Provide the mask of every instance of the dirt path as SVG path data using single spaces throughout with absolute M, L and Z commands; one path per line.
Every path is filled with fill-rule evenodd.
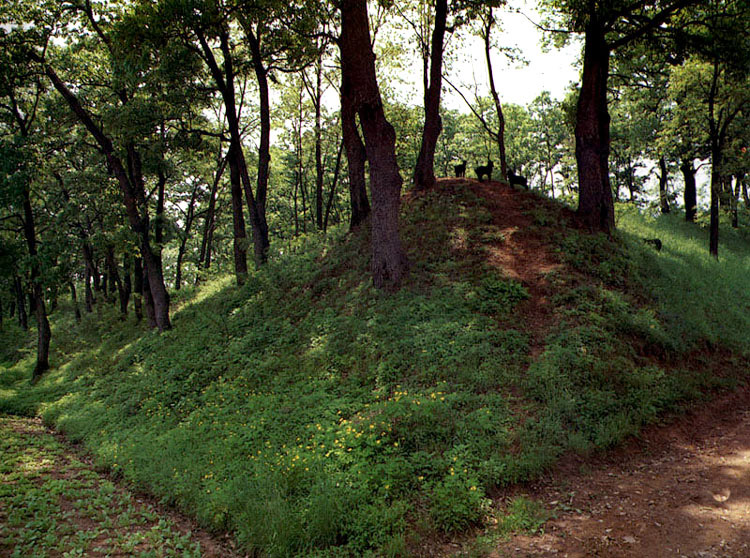
M 549 202 L 529 193 L 520 191 L 499 182 L 479 183 L 471 180 L 470 186 L 475 193 L 486 201 L 487 207 L 493 215 L 493 224 L 498 227 L 504 240 L 495 244 L 491 249 L 488 263 L 496 267 L 526 287 L 530 295 L 529 299 L 518 305 L 514 320 L 518 323 L 523 323 L 530 338 L 530 356 L 535 359 L 544 348 L 544 336 L 548 334 L 553 320 L 552 307 L 549 301 L 550 287 L 546 275 L 560 268 L 559 260 L 549 251 L 549 232 L 535 226 L 533 214 L 538 206 Z
M 680 558 L 750 558 L 750 388 L 744 388 L 735 393 L 723 396 L 686 416 L 676 418 L 671 425 L 648 429 L 640 439 L 602 457 L 568 458 L 551 474 L 530 486 L 517 488 L 499 497 L 499 504 L 523 494 L 543 503 L 557 515 L 545 525 L 545 534 L 536 536 L 518 535 L 499 543 L 491 557 L 566 557 L 659 558 L 673 556 Z M 472 190 L 486 200 L 495 224 L 502 232 L 504 239 L 495 246 L 490 255 L 490 262 L 523 284 L 532 296 L 519 307 L 518 322 L 525 323 L 530 339 L 532 359 L 544 349 L 544 339 L 555 319 L 549 299 L 552 293 L 546 275 L 562 266 L 549 248 L 549 231 L 535 225 L 535 208 L 547 201 L 497 182 L 486 184 L 468 181 Z
M 673 556 L 680 558 L 750 558 L 750 389 L 743 388 L 675 421 L 671 426 L 649 429 L 643 437 L 607 456 L 593 459 L 571 459 L 548 477 L 525 489 L 519 489 L 512 494 L 524 493 L 556 510 L 557 517 L 546 524 L 544 536 L 516 536 L 499 544 L 492 557 L 566 557 L 659 558 Z
M 160 506 L 147 496 L 131 492 L 115 483 L 107 476 L 96 472 L 88 457 L 72 449 L 61 437 L 45 427 L 40 420 L 0 416 L 0 557 L 31 556 L 117 556 L 164 556 L 230 558 L 237 556 L 229 539 L 212 536 L 184 517 Z

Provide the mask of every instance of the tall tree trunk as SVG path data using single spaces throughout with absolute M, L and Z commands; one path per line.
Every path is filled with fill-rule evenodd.
M 115 285 L 117 291 L 120 308 L 121 319 L 124 320 L 127 315 L 128 300 L 129 296 L 125 288 L 120 276 L 115 258 L 114 247 L 111 245 L 107 247 L 106 256 L 107 267 L 108 267 L 111 278 L 111 282 Z
M 350 218 L 350 230 L 354 229 L 367 219 L 371 210 L 366 186 L 365 173 L 366 151 L 357 127 L 356 116 L 356 110 L 353 104 L 353 99 L 345 96 L 342 90 L 341 97 L 341 115 L 342 137 L 347 157 L 350 200 L 351 211 Z
M 266 220 L 266 203 L 270 162 L 270 107 L 268 77 L 268 72 L 263 63 L 260 46 L 260 33 L 249 27 L 245 30 L 247 36 L 259 91 L 260 135 L 256 192 L 252 201 L 252 192 L 246 166 L 242 169 L 244 173 L 243 178 L 251 219 L 256 266 L 260 266 L 267 261 L 269 244 L 268 227 Z
M 143 319 L 142 303 L 144 294 L 144 287 L 142 263 L 142 257 L 136 257 L 134 261 L 133 284 L 134 312 L 138 323 Z
M 659 196 L 661 213 L 666 214 L 670 212 L 670 208 L 669 203 L 667 190 L 668 174 L 667 165 L 664 156 L 661 156 L 659 160 L 660 173 L 659 178 Z
M 491 58 L 491 30 L 494 23 L 494 17 L 492 7 L 488 7 L 487 20 L 483 32 L 483 37 L 485 53 L 485 57 L 488 71 L 488 76 L 491 94 L 496 111 L 498 120 L 498 129 L 496 135 L 496 140 L 498 144 L 500 159 L 502 178 L 505 182 L 508 180 L 506 151 L 504 137 L 505 125 L 505 121 L 499 96 L 495 85 L 493 68 Z
M 209 199 L 209 203 L 204 224 L 204 228 L 198 261 L 198 271 L 195 283 L 197 285 L 201 279 L 201 275 L 200 271 L 208 268 L 210 264 L 210 257 L 209 240 L 215 226 L 216 202 L 220 181 L 227 164 L 227 157 L 221 157 L 221 143 L 219 149 L 219 155 L 220 161 L 216 172 L 215 172 Z
M 684 178 L 685 186 L 684 194 L 685 214 L 686 221 L 694 223 L 697 210 L 697 191 L 695 177 L 695 171 L 692 160 L 684 159 L 681 164 L 680 168 Z
M 16 298 L 18 325 L 24 330 L 28 330 L 28 318 L 26 310 L 26 304 L 24 298 L 24 292 L 21 278 L 17 275 L 14 275 L 14 287 Z
M 395 131 L 385 117 L 375 71 L 374 56 L 371 45 L 366 0 L 350 0 L 341 4 L 341 35 L 340 40 L 342 84 L 341 93 L 343 97 L 354 100 L 354 107 L 360 119 L 365 140 L 365 148 L 370 169 L 373 206 L 371 223 L 372 235 L 372 264 L 373 282 L 377 288 L 398 288 L 408 272 L 409 263 L 400 240 L 398 224 L 402 181 L 395 156 Z
M 122 315 L 127 313 L 127 308 L 132 291 L 132 286 L 130 274 L 130 258 L 127 254 L 123 254 L 123 277 L 122 281 L 123 289 L 123 296 L 120 297 L 121 310 Z
M 434 157 L 438 139 L 442 129 L 442 121 L 440 115 L 440 100 L 442 85 L 442 71 L 444 36 L 446 31 L 447 7 L 447 0 L 435 0 L 435 20 L 431 40 L 430 69 L 429 85 L 425 93 L 424 103 L 425 111 L 425 119 L 420 149 L 415 166 L 414 179 L 415 189 L 422 190 L 432 188 L 436 183 L 434 171 Z
M 75 318 L 76 322 L 79 323 L 81 322 L 82 318 L 78 303 L 75 285 L 74 281 L 70 279 L 69 284 L 68 282 L 71 295 L 71 300 L 73 305 Z
M 723 147 L 719 130 L 719 125 L 715 116 L 715 102 L 718 89 L 720 70 L 719 61 L 714 61 L 712 81 L 708 96 L 709 114 L 709 134 L 711 146 L 711 186 L 709 238 L 709 253 L 718 260 L 719 230 L 719 206 L 721 191 L 722 163 Z
M 127 146 L 128 171 L 115 151 L 112 141 L 98 126 L 87 111 L 83 108 L 78 99 L 63 82 L 50 66 L 45 65 L 45 72 L 57 90 L 64 98 L 74 113 L 96 141 L 107 160 L 109 167 L 117 180 L 122 192 L 125 208 L 131 228 L 139 238 L 140 249 L 146 265 L 149 288 L 154 304 L 156 326 L 161 332 L 171 328 L 169 316 L 169 296 L 164 281 L 160 249 L 154 250 L 149 237 L 149 219 L 142 171 L 139 156 L 132 144 Z
M 609 115 L 607 105 L 607 84 L 610 49 L 605 40 L 604 31 L 596 13 L 591 13 L 585 36 L 584 58 L 581 89 L 577 107 L 577 119 L 575 131 L 576 145 L 576 155 L 579 183 L 579 203 L 577 212 L 579 217 L 590 230 L 610 233 L 615 229 L 614 206 L 609 178 L 608 161 L 610 148 Z
M 185 226 L 178 251 L 177 264 L 176 263 L 175 290 L 180 290 L 181 285 L 182 265 L 186 248 L 186 244 L 189 237 L 194 215 L 194 211 L 198 188 L 198 184 L 195 184 L 191 193 L 191 197 L 189 203 L 185 222 Z
M 48 321 L 43 290 L 41 282 L 41 272 L 37 254 L 37 247 L 35 223 L 31 203 L 29 186 L 25 185 L 23 189 L 23 205 L 24 213 L 23 226 L 27 247 L 31 262 L 31 282 L 38 334 L 37 353 L 37 359 L 32 376 L 35 381 L 49 368 L 49 351 L 51 336 L 51 329 Z
M 202 33 L 198 30 L 196 31 L 206 63 L 223 98 L 230 140 L 229 156 L 230 172 L 238 172 L 248 206 L 251 226 L 253 234 L 253 241 L 256 265 L 260 265 L 266 261 L 269 244 L 267 225 L 265 219 L 265 203 L 268 174 L 268 164 L 270 160 L 270 111 L 268 97 L 268 85 L 266 79 L 264 91 L 259 76 L 259 85 L 261 100 L 261 147 L 259 155 L 259 170 L 257 196 L 253 194 L 242 146 L 239 121 L 236 105 L 234 82 L 235 76 L 229 40 L 229 31 L 223 28 L 219 34 L 220 46 L 223 56 L 223 71 L 218 65 L 211 49 Z M 239 219 L 235 205 L 233 192 L 233 205 L 235 226 Z M 235 255 L 239 254 L 236 246 Z M 265 147 L 265 157 L 263 152 Z
M 143 295 L 143 301 L 149 325 L 149 327 L 153 328 L 157 326 L 157 317 L 153 295 L 150 288 L 150 281 L 148 280 L 149 266 L 148 261 L 144 257 L 143 262 L 143 271 L 144 279 L 142 283 Z
M 323 215 L 323 193 L 324 171 L 322 159 L 322 135 L 321 116 L 322 94 L 322 50 L 318 57 L 316 67 L 316 86 L 314 94 L 312 96 L 315 109 L 315 155 L 316 177 L 316 225 L 318 230 L 324 230 Z
M 338 149 L 334 172 L 329 195 L 326 207 L 323 228 L 324 232 L 327 231 L 330 213 L 333 202 L 335 198 L 335 193 L 340 170 L 340 166 L 343 149 L 343 142 L 341 142 Z
M 741 191 L 741 180 L 742 176 L 739 174 L 735 176 L 735 185 L 731 200 L 732 216 L 732 228 L 739 228 L 739 218 L 738 213 L 739 202 Z

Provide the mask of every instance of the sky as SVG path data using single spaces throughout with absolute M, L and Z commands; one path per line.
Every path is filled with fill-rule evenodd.
M 538 22 L 541 18 L 531 2 L 515 2 L 523 13 L 498 10 L 496 15 L 501 30 L 494 30 L 494 38 L 497 44 L 504 47 L 517 47 L 528 61 L 527 65 L 510 62 L 505 55 L 496 51 L 492 54 L 495 82 L 502 102 L 526 105 L 535 99 L 542 91 L 548 90 L 554 99 L 563 99 L 570 83 L 578 81 L 579 71 L 576 65 L 581 53 L 581 42 L 577 39 L 563 49 L 552 47 L 545 53 L 541 44 L 543 34 L 529 19 Z M 489 91 L 483 43 L 480 39 L 474 37 L 449 75 L 449 79 L 457 86 L 460 81 L 468 87 L 462 91 L 468 98 L 472 98 L 471 89 L 476 82 L 484 93 Z M 466 111 L 465 102 L 449 87 L 444 102 L 446 107 Z

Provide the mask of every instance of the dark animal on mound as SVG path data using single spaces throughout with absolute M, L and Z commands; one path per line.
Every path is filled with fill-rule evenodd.
M 467 162 L 465 159 L 461 164 L 455 165 L 454 166 L 454 173 L 455 177 L 465 177 L 466 166 Z
M 482 182 L 482 177 L 486 175 L 489 181 L 491 181 L 491 177 L 494 165 L 492 161 L 488 159 L 488 164 L 485 166 L 479 166 L 475 168 L 475 172 L 479 181 Z
M 642 240 L 644 241 L 644 243 L 652 245 L 657 251 L 661 251 L 662 247 L 662 241 L 658 238 L 646 238 Z
M 509 168 L 508 171 L 508 181 L 511 186 L 515 185 L 519 185 L 525 189 L 528 189 L 528 182 L 527 178 L 521 175 L 517 175 L 513 170 Z

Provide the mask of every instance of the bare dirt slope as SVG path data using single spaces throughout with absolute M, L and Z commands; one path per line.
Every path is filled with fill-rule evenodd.
M 676 417 L 671 425 L 651 428 L 640 438 L 605 456 L 585 458 L 571 456 L 547 477 L 530 486 L 518 487 L 499 497 L 498 502 L 523 494 L 542 502 L 557 515 L 546 524 L 544 534 L 536 536 L 517 535 L 498 544 L 492 557 L 567 557 L 658 558 L 671 556 L 693 558 L 750 558 L 750 389 L 744 388 L 698 408 L 686 416 Z M 483 184 L 470 180 L 463 183 L 487 201 L 495 223 L 504 233 L 504 240 L 493 249 L 489 260 L 525 285 L 531 296 L 520 308 L 520 323 L 524 323 L 530 336 L 532 358 L 543 349 L 544 337 L 555 320 L 548 299 L 551 294 L 546 275 L 560 266 L 548 243 L 548 237 L 534 226 L 534 209 L 537 204 L 550 203 L 497 182 Z M 572 224 L 575 216 L 568 214 Z
M 557 517 L 546 524 L 545 534 L 538 536 L 516 536 L 498 546 L 493 556 L 653 558 L 669 557 L 706 558 L 750 558 L 750 389 L 744 388 L 676 420 L 672 425 L 653 428 L 642 437 L 613 454 L 596 459 L 571 461 L 550 476 L 521 491 L 557 510 Z

